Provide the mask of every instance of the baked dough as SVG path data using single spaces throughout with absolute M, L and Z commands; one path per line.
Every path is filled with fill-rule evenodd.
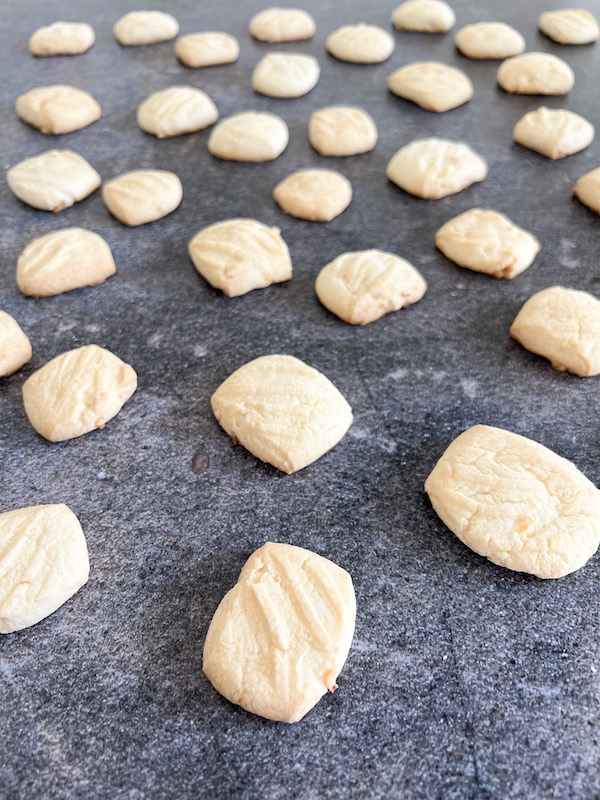
M 391 253 L 373 249 L 364 251 L 344 253 L 333 260 L 321 270 L 316 280 L 315 289 L 320 302 L 333 313 L 346 322 L 355 325 L 366 325 L 391 312 L 396 311 L 421 299 L 426 291 L 427 285 L 421 274 L 408 262 Z
M 18 260 L 16 280 L 22 293 L 29 296 L 40 297 L 55 295 L 79 288 L 100 284 L 115 273 L 115 264 L 110 248 L 104 239 L 96 233 L 77 227 L 56 231 L 35 239 L 27 245 Z
M 352 63 L 371 64 L 385 62 L 391 55 L 395 46 L 394 38 L 387 31 L 377 26 L 360 23 L 356 25 L 345 25 L 337 29 L 326 38 L 326 47 L 329 53 L 339 60 Z
M 74 152 L 66 150 L 50 150 L 25 160 L 8 170 L 7 179 L 11 191 L 23 202 L 37 209 L 58 212 L 85 198 L 99 187 L 101 182 L 100 176 L 83 157 Z
M 308 169 L 292 173 L 277 185 L 273 192 L 273 197 L 285 213 L 298 218 L 312 221 L 327 222 L 332 220 L 344 211 L 350 203 L 352 198 L 352 188 L 350 182 L 337 171 L 324 169 Z
M 201 32 L 183 36 L 177 39 L 175 46 L 175 55 L 184 65 L 190 68 L 196 68 L 228 64 L 237 61 L 240 50 L 238 40 L 230 34 L 222 32 Z
M 267 112 L 257 112 L 247 111 L 228 117 L 218 124 L 212 131 L 208 141 L 208 148 L 212 155 L 221 159 L 245 162 L 262 162 L 276 159 L 287 147 L 289 140 L 289 130 L 283 119 Z
M 118 42 L 124 46 L 136 46 L 145 45 L 167 41 L 174 39 L 179 32 L 179 22 L 171 15 L 161 11 L 150 11 L 142 10 L 127 13 L 116 22 L 113 28 L 113 32 Z
M 102 429 L 120 410 L 137 389 L 137 376 L 132 367 L 125 363 L 110 351 L 96 345 L 87 345 L 64 353 L 53 359 L 30 376 L 23 386 L 23 397 L 26 413 L 34 429 L 49 441 L 58 442 L 78 437 L 96 429 Z
M 561 59 L 548 53 L 536 52 L 531 52 L 508 59 L 501 64 L 498 70 L 497 77 L 498 83 L 506 92 L 511 93 L 530 95 L 564 95 L 570 92 L 574 84 L 574 75 L 570 66 Z
M 586 292 L 554 286 L 534 294 L 524 305 L 511 326 L 510 334 L 527 349 L 550 360 L 553 367 L 560 371 L 568 371 L 582 377 L 587 377 L 600 374 L 600 301 Z
M 464 26 L 458 31 L 455 37 L 455 44 L 464 56 L 473 59 L 504 59 L 518 55 L 525 50 L 525 39 L 519 32 L 509 25 L 501 22 L 480 22 Z
M 320 68 L 318 61 L 314 56 L 279 52 L 266 54 L 257 64 L 252 74 L 252 86 L 254 91 L 267 96 L 279 98 L 294 98 L 302 96 L 312 90 L 319 80 Z
M 289 474 L 302 469 L 318 459 L 337 444 L 343 437 L 352 423 L 352 409 L 343 396 L 323 374 L 296 358 L 286 355 L 270 355 L 255 359 L 235 371 L 217 390 L 211 398 L 211 405 L 218 422 L 231 437 L 258 458 Z
M 493 211 L 474 208 L 448 221 L 437 231 L 435 239 L 437 247 L 451 260 L 460 266 L 498 278 L 512 279 L 529 267 L 540 249 L 539 241 L 531 234 L 517 226 L 503 214 Z
M 102 194 L 103 200 L 110 213 L 124 224 L 132 227 L 141 225 L 161 219 L 174 211 L 181 203 L 183 191 L 180 179 L 174 173 L 162 170 L 139 170 L 124 174 L 111 180 L 103 186 Z
M 50 25 L 42 27 L 36 30 L 29 39 L 29 49 L 31 54 L 38 57 L 81 54 L 90 49 L 95 42 L 95 31 L 88 23 L 56 22 Z
M 583 150 L 590 145 L 594 138 L 595 132 L 593 125 L 579 115 L 565 109 L 552 109 L 542 106 L 536 110 L 526 113 L 517 123 L 513 131 L 513 137 L 516 142 L 551 159 L 559 159 Z
M 484 160 L 465 144 L 438 138 L 428 138 L 414 141 L 399 150 L 392 158 L 386 168 L 387 177 L 406 192 L 427 199 L 437 199 L 460 192 L 474 183 L 484 180 L 487 174 L 487 166 Z
M 448 31 L 454 26 L 456 19 L 453 9 L 443 0 L 408 0 L 397 7 L 392 16 L 392 22 L 396 29 L 429 33 L 444 33 Z
M 260 41 L 274 43 L 296 41 L 310 39 L 315 34 L 316 26 L 313 17 L 306 11 L 295 8 L 287 8 L 271 7 L 260 12 L 251 19 L 249 29 L 252 36 Z
M 227 699 L 249 711 L 272 720 L 290 723 L 297 722 L 329 691 L 335 691 L 337 677 L 346 660 L 353 639 L 356 609 L 355 595 L 350 575 L 334 563 L 310 551 L 295 546 L 268 542 L 252 554 L 242 569 L 238 582 L 223 598 L 211 622 L 204 647 L 203 670 L 214 687 Z
M 189 133 L 201 130 L 215 123 L 219 116 L 217 108 L 211 98 L 203 91 L 190 86 L 174 86 L 153 94 L 138 107 L 137 120 L 139 127 L 146 132 L 154 135 L 160 139 Z
M 340 157 L 351 156 L 368 152 L 374 149 L 378 138 L 377 128 L 371 116 L 364 110 L 358 107 L 338 105 L 326 107 L 312 112 L 309 123 L 309 140 L 314 149 L 322 155 Z
M 292 276 L 292 264 L 288 248 L 277 227 L 270 227 L 252 219 L 237 218 L 216 223 L 201 230 L 190 242 L 188 248 L 190 257 L 197 271 L 215 288 L 219 289 L 228 297 L 240 296 L 252 290 L 266 287 L 274 283 L 290 280 Z
M 16 102 L 16 112 L 21 119 L 28 124 L 38 129 L 43 133 L 57 135 L 69 133 L 86 127 L 99 119 L 101 115 L 101 109 L 99 104 L 92 95 L 82 90 L 66 85 L 53 85 L 33 89 L 18 98 Z
M 56 611 L 87 582 L 89 575 L 89 561 L 86 540 L 77 516 L 65 505 L 57 504 L 24 508 L 0 514 L 0 573 L 2 577 L 0 584 L 0 634 L 7 634 L 32 626 Z
M 596 19 L 588 10 L 572 8 L 543 12 L 539 19 L 539 29 L 552 40 L 561 44 L 572 45 L 582 45 L 596 41 L 600 36 L 600 29 Z
M 574 194 L 583 204 L 587 206 L 596 213 L 600 215 L 600 168 L 596 168 L 579 178 L 574 188 Z
M 559 578 L 581 568 L 597 550 L 600 539 L 600 491 L 569 461 L 535 441 L 499 428 L 477 425 L 463 433 L 450 444 L 425 483 L 425 489 L 435 510 L 443 522 L 468 547 L 498 565 L 544 578 Z
M 388 88 L 395 94 L 418 105 L 426 110 L 437 112 L 444 112 L 462 105 L 470 100 L 473 96 L 473 86 L 467 75 L 462 71 L 438 62 L 415 62 L 397 70 L 387 78 Z
M 32 348 L 28 338 L 14 318 L 6 312 L 0 310 L 0 378 L 8 376 L 16 372 L 32 358 Z

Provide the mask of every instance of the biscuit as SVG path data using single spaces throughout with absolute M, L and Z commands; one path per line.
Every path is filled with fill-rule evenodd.
M 561 59 L 548 53 L 536 52 L 530 52 L 506 60 L 500 65 L 497 75 L 498 84 L 507 92 L 528 95 L 564 95 L 570 92 L 574 84 L 574 75 L 570 66 Z
M 237 583 L 224 597 L 213 616 L 206 638 L 203 659 L 203 670 L 215 689 L 230 701 L 253 713 L 272 720 L 290 723 L 299 721 L 328 692 L 337 690 L 336 679 L 346 660 L 354 634 L 356 603 L 351 577 L 345 570 L 321 556 L 299 547 L 268 542 L 252 554 L 244 566 Z
M 540 15 L 538 26 L 541 32 L 557 43 L 568 45 L 581 45 L 595 42 L 600 36 L 600 28 L 595 17 L 588 10 L 571 8 L 545 12 Z
M 110 351 L 96 345 L 88 345 L 64 353 L 49 362 L 30 376 L 22 387 L 25 410 L 32 425 L 40 435 L 52 442 L 59 442 L 78 437 L 96 429 L 102 429 L 121 409 L 137 388 L 137 376 L 132 367 L 125 363 Z
M 499 428 L 477 425 L 463 433 L 450 444 L 427 479 L 425 489 L 436 512 L 443 522 L 465 545 L 494 563 L 512 570 L 529 573 L 541 578 L 559 578 L 581 568 L 597 550 L 600 539 L 600 491 L 569 461 L 535 441 Z
M 473 59 L 504 59 L 521 54 L 525 48 L 525 39 L 520 33 L 509 25 L 499 22 L 480 22 L 464 26 L 458 31 L 455 37 L 456 46 L 464 56 Z
M 86 540 L 77 516 L 65 505 L 57 504 L 23 508 L 0 514 L 0 573 L 2 577 L 0 584 L 0 634 L 6 634 L 21 630 L 37 623 L 57 610 L 87 582 L 89 575 L 89 561 Z
M 520 144 L 551 159 L 559 159 L 583 150 L 590 145 L 594 138 L 595 132 L 593 125 L 579 115 L 565 109 L 551 109 L 542 106 L 536 110 L 526 113 L 517 123 L 513 131 L 513 139 Z
M 115 273 L 115 264 L 110 248 L 102 237 L 91 231 L 76 227 L 59 230 L 35 239 L 26 246 L 18 260 L 16 277 L 19 288 L 23 294 L 35 297 L 42 297 L 54 295 L 80 288 L 100 284 Z
M 296 98 L 304 95 L 313 89 L 319 80 L 320 72 L 320 67 L 317 59 L 309 55 L 286 53 L 268 53 L 257 63 L 252 75 L 252 86 L 255 92 L 268 96 L 278 98 Z
M 147 98 L 137 109 L 137 121 L 140 128 L 160 139 L 189 133 L 201 130 L 215 123 L 219 116 L 217 108 L 211 98 L 203 91 L 190 86 L 174 86 L 156 93 Z
M 252 17 L 249 26 L 250 33 L 256 40 L 273 43 L 296 41 L 310 39 L 315 34 L 316 26 L 313 17 L 307 12 L 301 9 L 272 7 L 264 10 Z
M 395 47 L 394 39 L 388 32 L 377 26 L 362 23 L 355 25 L 345 25 L 337 29 L 326 38 L 326 47 L 329 53 L 337 59 L 346 62 L 365 64 L 381 63 L 390 57 Z
M 387 78 L 388 88 L 395 94 L 418 105 L 423 109 L 440 113 L 457 107 L 469 101 L 473 96 L 473 86 L 467 75 L 462 71 L 438 62 L 415 62 L 397 70 Z
M 275 283 L 291 280 L 292 274 L 292 264 L 288 248 L 280 233 L 279 228 L 271 227 L 252 219 L 237 218 L 216 223 L 201 230 L 189 243 L 188 251 L 195 268 L 213 287 L 219 289 L 228 297 L 237 297 L 255 289 L 263 288 Z
M 454 26 L 456 19 L 453 9 L 443 0 L 408 0 L 396 8 L 392 16 L 392 22 L 396 29 L 401 30 L 429 33 L 445 33 Z
M 327 222 L 332 220 L 344 211 L 350 203 L 352 198 L 352 188 L 350 182 L 337 171 L 325 169 L 308 169 L 292 173 L 277 185 L 272 193 L 275 200 L 285 213 L 298 218 L 312 221 Z
M 16 372 L 32 358 L 32 348 L 28 338 L 14 318 L 6 312 L 0 310 L 0 378 L 8 376 Z
M 99 104 L 91 94 L 67 85 L 54 85 L 34 89 L 19 97 L 16 102 L 16 113 L 26 123 L 38 129 L 44 134 L 61 135 L 87 127 L 101 117 L 101 109 Z
M 288 474 L 302 469 L 315 461 L 336 445 L 343 437 L 352 423 L 352 409 L 340 392 L 323 374 L 296 358 L 286 355 L 270 355 L 255 359 L 235 371 L 217 390 L 211 398 L 212 409 L 218 422 L 236 443 L 240 443 L 254 456 Z
M 116 22 L 113 28 L 114 36 L 122 46 L 137 46 L 163 42 L 174 39 L 179 32 L 179 24 L 173 16 L 161 11 L 150 11 L 143 10 L 128 12 Z
M 58 212 L 82 200 L 97 189 L 101 182 L 100 176 L 83 157 L 74 152 L 66 150 L 50 150 L 25 160 L 8 170 L 7 177 L 9 188 L 23 202 L 37 209 Z
M 238 40 L 230 34 L 222 32 L 201 32 L 183 36 L 178 38 L 175 45 L 175 54 L 181 63 L 190 68 L 197 68 L 222 65 L 232 63 L 238 60 L 240 50 Z
M 56 22 L 51 25 L 39 28 L 32 35 L 29 40 L 29 50 L 32 55 L 39 57 L 82 54 L 91 48 L 95 42 L 95 31 L 88 23 Z
M 104 184 L 102 191 L 103 200 L 109 212 L 123 224 L 132 227 L 141 225 L 161 219 L 174 211 L 181 203 L 183 191 L 180 179 L 174 173 L 162 170 L 139 170 L 126 173 Z
M 596 168 L 579 178 L 573 190 L 574 194 L 580 202 L 587 206 L 596 213 L 600 215 L 600 168 Z
M 314 149 L 321 155 L 326 156 L 343 157 L 366 153 L 374 149 L 378 138 L 377 128 L 371 116 L 364 110 L 358 107 L 338 105 L 340 106 L 330 106 L 314 111 L 311 115 L 309 123 L 309 140 Z
M 212 131 L 208 141 L 208 148 L 212 155 L 220 159 L 247 162 L 262 162 L 276 159 L 287 147 L 289 140 L 289 130 L 283 119 L 267 112 L 255 112 L 247 111 L 225 118 Z

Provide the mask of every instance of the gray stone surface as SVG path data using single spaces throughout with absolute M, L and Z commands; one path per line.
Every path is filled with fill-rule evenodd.
M 279 101 L 252 95 L 250 69 L 268 48 L 249 39 L 246 22 L 265 2 L 173 0 L 163 5 L 179 17 L 183 33 L 223 28 L 239 36 L 242 53 L 237 65 L 193 71 L 178 65 L 170 44 L 124 50 L 112 39 L 112 23 L 133 4 L 120 0 L 24 1 L 0 5 L 2 100 L 0 123 L 3 167 L 54 146 L 76 149 L 107 179 L 136 167 L 171 168 L 183 178 L 185 200 L 177 212 L 157 223 L 130 231 L 108 216 L 99 194 L 56 216 L 24 207 L 0 183 L 0 305 L 16 317 L 33 341 L 34 360 L 0 386 L 0 511 L 43 502 L 66 502 L 79 515 L 88 539 L 92 568 L 89 584 L 50 619 L 0 641 L 0 797 L 129 800 L 389 798 L 587 798 L 600 797 L 598 557 L 574 576 L 548 583 L 500 569 L 471 553 L 436 518 L 422 489 L 425 477 L 452 438 L 474 422 L 500 425 L 536 439 L 575 461 L 594 482 L 599 483 L 598 381 L 561 374 L 508 338 L 509 324 L 531 293 L 556 283 L 599 293 L 599 219 L 570 196 L 576 178 L 600 164 L 599 145 L 556 164 L 511 143 L 511 129 L 522 113 L 541 104 L 572 109 L 599 123 L 600 46 L 560 47 L 536 33 L 540 3 L 455 0 L 458 23 L 501 18 L 521 29 L 529 46 L 566 57 L 577 75 L 569 98 L 510 98 L 495 86 L 495 62 L 469 62 L 454 50 L 452 36 L 396 34 L 397 50 L 383 66 L 363 67 L 337 63 L 324 52 L 324 37 L 340 23 L 367 19 L 388 28 L 392 4 L 305 0 L 319 22 L 314 41 L 284 48 L 318 55 L 323 69 L 319 85 L 304 99 Z M 335 695 L 326 697 L 299 725 L 285 726 L 253 717 L 219 697 L 201 673 L 202 647 L 211 616 L 251 551 L 268 539 L 310 547 L 351 571 L 358 598 L 357 635 Z M 339 446 L 301 473 L 286 477 L 232 445 L 209 411 L 209 395 L 230 372 L 255 356 L 274 352 L 293 354 L 322 370 L 343 392 L 355 410 L 355 424 Z M 19 398 L 23 379 L 58 353 L 89 342 L 108 347 L 139 371 L 139 391 L 105 430 L 62 444 L 47 444 L 28 424 Z M 160 142 L 135 125 L 135 107 L 149 92 L 185 82 L 209 91 L 223 116 L 247 108 L 275 110 L 290 124 L 291 145 L 281 158 L 266 165 L 237 165 L 213 160 L 206 150 L 207 132 Z M 294 258 L 293 282 L 230 300 L 209 288 L 188 262 L 186 243 L 202 226 L 232 215 L 248 215 L 280 226 Z M 317 269 L 345 249 L 386 248 L 414 262 L 430 284 L 421 303 L 361 329 L 346 326 L 318 304 L 313 289 Z M 105 285 L 39 301 L 20 296 L 13 277 L 20 250 L 36 235 L 76 224 L 98 231 L 112 246 L 119 271 Z M 445 220 L 475 205 L 502 210 L 541 239 L 543 249 L 531 269 L 510 283 L 461 270 L 434 249 L 434 232 Z M 411 198 L 385 181 L 388 158 L 413 138 L 431 134 L 469 141 L 489 162 L 489 179 L 459 195 L 433 203 Z M 272 187 L 294 168 L 319 165 L 338 167 L 354 184 L 354 201 L 344 214 L 326 226 L 286 218 L 269 198 Z M 399 65 L 426 57 L 464 67 L 476 86 L 470 104 L 441 116 L 428 113 L 387 93 L 384 79 Z M 27 127 L 13 113 L 14 98 L 33 86 L 66 82 L 93 92 L 103 106 L 103 119 L 88 129 L 55 139 Z M 337 161 L 312 153 L 306 133 L 309 112 L 333 101 L 365 105 L 380 126 L 380 142 L 373 154 Z M 97 30 L 97 45 L 80 58 L 35 59 L 27 54 L 27 37 L 36 27 L 59 18 L 88 20 Z M 600 15 L 599 0 L 586 5 Z

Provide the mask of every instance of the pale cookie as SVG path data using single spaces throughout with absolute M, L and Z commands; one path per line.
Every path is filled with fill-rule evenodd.
M 484 160 L 465 144 L 437 138 L 419 139 L 402 148 L 393 156 L 386 168 L 387 177 L 406 192 L 425 199 L 437 199 L 460 192 L 474 183 L 483 181 L 487 174 L 487 166 Z
M 38 129 L 44 134 L 61 135 L 87 127 L 101 117 L 101 107 L 91 94 L 67 85 L 54 85 L 34 89 L 19 97 L 16 102 L 16 113 L 26 123 Z
M 346 322 L 353 325 L 366 325 L 391 312 L 396 311 L 420 300 L 426 291 L 427 285 L 420 273 L 409 262 L 390 253 L 378 250 L 367 250 L 342 254 L 325 266 L 316 278 L 315 289 L 320 302 L 333 313 Z
M 408 0 L 396 8 L 392 16 L 392 22 L 396 29 L 403 30 L 430 33 L 444 33 L 448 31 L 454 26 L 456 19 L 453 9 L 443 0 Z
M 95 42 L 95 31 L 88 23 L 56 22 L 51 25 L 39 28 L 32 35 L 29 40 L 29 49 L 31 54 L 37 57 L 81 54 L 90 49 Z
M 236 297 L 253 290 L 263 288 L 275 283 L 291 280 L 292 274 L 292 264 L 288 248 L 277 227 L 270 227 L 252 219 L 236 218 L 210 225 L 199 232 L 189 243 L 188 251 L 195 268 L 213 287 L 219 289 L 228 297 Z
M 541 578 L 559 578 L 581 568 L 597 550 L 600 539 L 600 492 L 571 462 L 536 442 L 508 431 L 483 425 L 476 425 L 463 433 L 451 443 L 427 479 L 425 489 L 436 512 L 444 523 L 465 545 L 494 563 L 512 570 L 529 573 Z
M 437 247 L 451 260 L 460 266 L 498 278 L 512 279 L 529 267 L 540 249 L 539 241 L 531 234 L 517 226 L 503 214 L 493 211 L 474 208 L 448 221 L 437 231 L 435 239 Z
M 567 371 L 583 377 L 600 374 L 600 301 L 588 293 L 555 286 L 536 293 L 526 302 L 515 319 L 510 329 L 511 336 L 522 344 L 525 348 L 550 360 L 553 367 L 560 371 Z
M 264 10 L 255 15 L 250 21 L 249 28 L 251 35 L 259 41 L 274 43 L 296 41 L 310 39 L 315 34 L 316 26 L 313 17 L 307 12 L 301 9 L 272 7 Z
M 211 98 L 203 91 L 190 86 L 174 86 L 156 93 L 147 98 L 137 109 L 137 121 L 140 128 L 160 139 L 189 133 L 201 130 L 215 123 L 219 116 L 217 108 Z
M 221 32 L 202 32 L 183 36 L 177 39 L 175 46 L 175 55 L 184 65 L 190 68 L 196 68 L 228 64 L 237 61 L 240 50 L 238 40 L 230 34 Z
M 273 197 L 285 213 L 298 218 L 312 221 L 327 222 L 332 220 L 344 211 L 350 203 L 352 198 L 352 188 L 350 182 L 337 171 L 324 169 L 309 169 L 294 172 L 278 184 L 273 191 Z
M 257 63 L 252 75 L 252 87 L 257 93 L 276 98 L 294 98 L 302 96 L 312 90 L 319 80 L 320 72 L 320 67 L 317 59 L 309 55 L 286 53 L 268 53 Z
M 40 297 L 55 295 L 76 289 L 99 284 L 115 273 L 115 264 L 110 248 L 103 238 L 94 232 L 75 227 L 56 231 L 35 239 L 24 249 L 18 261 L 16 279 L 22 293 L 29 296 Z
M 600 214 L 600 168 L 596 168 L 579 178 L 573 190 L 574 194 L 578 199 L 582 203 L 598 214 Z
M 249 112 L 240 113 L 225 119 L 214 128 L 208 140 L 208 148 L 212 155 L 220 159 L 247 162 L 262 162 L 276 159 L 287 147 L 289 140 L 289 130 L 283 119 L 267 112 Z
M 594 138 L 595 132 L 593 125 L 579 115 L 564 109 L 550 109 L 546 107 L 541 107 L 536 110 L 526 113 L 517 123 L 513 131 L 513 139 L 520 144 L 551 159 L 558 159 L 571 155 L 584 149 L 590 145 Z
M 569 45 L 581 45 L 595 42 L 600 36 L 600 28 L 595 17 L 588 10 L 569 8 L 542 13 L 539 19 L 539 30 L 557 43 Z
M 181 203 L 183 191 L 180 179 L 174 173 L 162 170 L 139 170 L 126 173 L 110 181 L 103 186 L 102 195 L 104 203 L 111 214 L 125 225 L 132 227 L 141 225 L 161 219 L 174 211 Z
M 570 92 L 574 84 L 574 75 L 570 66 L 561 59 L 548 53 L 536 52 L 531 52 L 508 59 L 502 63 L 498 70 L 497 79 L 499 84 L 506 92 L 511 93 L 530 95 L 564 95 Z
M 0 514 L 0 573 L 2 577 L 0 584 L 0 634 L 6 634 L 21 630 L 37 623 L 57 610 L 87 582 L 89 575 L 89 561 L 86 540 L 77 516 L 64 504 L 55 504 L 23 508 Z
M 358 107 L 338 105 L 326 107 L 313 112 L 309 122 L 309 140 L 314 149 L 323 156 L 343 157 L 366 153 L 374 149 L 378 138 L 378 130 L 371 116 L 364 110 Z
M 23 398 L 26 412 L 30 422 L 37 432 L 50 441 L 59 442 L 78 437 L 96 429 L 102 429 L 120 410 L 137 389 L 137 376 L 132 367 L 125 363 L 110 351 L 96 345 L 88 345 L 63 353 L 35 372 L 23 385 Z
M 328 691 L 333 692 L 337 689 L 336 679 L 346 660 L 354 634 L 356 601 L 351 577 L 346 571 L 322 556 L 296 546 L 268 542 L 252 554 L 244 566 L 237 583 L 225 596 L 216 610 L 207 634 L 203 657 L 203 671 L 216 690 L 231 702 L 253 713 L 272 720 L 291 723 L 301 720 Z
M 462 71 L 438 62 L 415 62 L 399 69 L 387 78 L 388 88 L 395 94 L 418 105 L 423 109 L 440 113 L 457 107 L 469 101 L 473 96 L 473 86 L 467 75 Z
M 82 200 L 97 189 L 101 182 L 100 176 L 83 157 L 74 152 L 66 150 L 50 150 L 25 160 L 8 170 L 7 179 L 11 191 L 23 202 L 37 209 L 58 212 Z
M 388 32 L 377 26 L 362 23 L 355 25 L 344 25 L 333 32 L 326 38 L 326 47 L 329 53 L 337 59 L 342 61 L 363 64 L 372 64 L 384 62 L 391 56 L 395 46 L 394 38 Z
M 455 37 L 456 46 L 464 56 L 473 59 L 504 59 L 521 54 L 525 48 L 525 39 L 520 33 L 509 25 L 499 22 L 480 22 L 464 26 L 458 31 Z
M 14 318 L 6 312 L 0 310 L 0 378 L 8 376 L 17 371 L 32 358 L 32 348 L 28 338 Z
M 343 437 L 352 423 L 352 409 L 343 396 L 323 374 L 296 358 L 286 355 L 270 355 L 255 359 L 235 371 L 217 390 L 211 398 L 211 405 L 218 422 L 231 437 L 258 458 L 289 474 L 302 469 L 315 461 L 336 445 Z
M 137 46 L 163 42 L 174 39 L 179 32 L 179 22 L 171 15 L 161 11 L 151 11 L 141 10 L 127 13 L 116 22 L 113 28 L 113 32 L 118 42 L 124 46 Z

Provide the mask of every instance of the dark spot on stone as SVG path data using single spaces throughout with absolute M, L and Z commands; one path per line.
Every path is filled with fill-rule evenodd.
M 143 569 L 140 569 L 138 575 L 141 580 L 144 580 L 147 576 L 147 570 Z
M 210 460 L 208 454 L 202 450 L 198 450 L 193 457 L 191 466 L 192 470 L 195 474 L 199 474 L 207 470 L 210 464 Z

